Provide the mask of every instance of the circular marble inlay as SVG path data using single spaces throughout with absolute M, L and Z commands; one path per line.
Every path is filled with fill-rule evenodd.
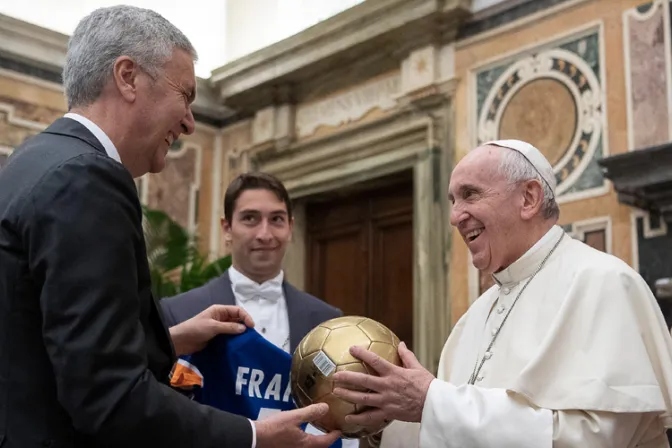
M 527 141 L 537 147 L 549 160 L 553 166 L 557 183 L 556 195 L 561 196 L 574 184 L 593 157 L 601 139 L 604 113 L 601 85 L 593 69 L 577 54 L 561 48 L 554 48 L 516 60 L 498 76 L 485 98 L 478 118 L 477 143 L 500 139 L 518 139 Z
M 520 139 L 528 142 L 538 148 L 543 148 L 544 154 L 552 165 L 556 165 L 569 148 L 575 134 L 577 126 L 577 109 L 574 98 L 568 88 L 558 80 L 550 78 L 541 78 L 530 81 L 517 91 L 504 108 L 499 125 L 499 139 Z

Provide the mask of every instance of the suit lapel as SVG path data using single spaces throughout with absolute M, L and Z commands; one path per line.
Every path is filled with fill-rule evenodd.
M 72 137 L 76 138 L 88 144 L 100 152 L 107 154 L 101 142 L 82 124 L 70 118 L 63 117 L 56 120 L 43 132 L 50 134 Z
M 313 312 L 307 310 L 305 306 L 301 306 L 301 301 L 299 295 L 301 293 L 288 283 L 283 281 L 283 289 L 287 306 L 288 316 L 290 331 L 290 352 L 293 353 L 303 337 L 314 328 L 311 325 Z
M 228 270 L 226 270 L 219 278 L 213 281 L 210 285 L 208 293 L 209 295 L 211 305 L 215 304 L 228 305 L 235 305 L 235 299 L 232 288 L 232 284 L 230 279 Z
M 313 329 L 311 325 L 313 312 L 301 305 L 300 292 L 288 283 L 283 281 L 283 290 L 287 306 L 288 317 L 290 332 L 290 351 L 292 354 L 306 333 Z M 212 282 L 208 292 L 211 304 L 236 305 L 234 293 L 228 270 L 216 280 Z

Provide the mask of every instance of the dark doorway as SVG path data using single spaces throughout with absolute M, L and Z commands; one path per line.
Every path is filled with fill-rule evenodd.
M 306 242 L 306 283 L 308 292 L 339 308 L 347 315 L 359 315 L 372 318 L 387 326 L 412 349 L 413 343 L 413 193 L 412 172 L 406 172 L 399 175 L 356 186 L 345 190 L 313 198 L 306 206 L 307 237 Z

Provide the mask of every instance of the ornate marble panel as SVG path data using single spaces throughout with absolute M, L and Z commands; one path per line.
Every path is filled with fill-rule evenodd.
M 144 184 L 140 190 L 145 197 L 145 202 L 148 207 L 163 210 L 174 220 L 186 229 L 192 230 L 196 227 L 197 205 L 197 196 L 199 184 L 200 162 L 200 148 L 187 145 L 181 148 L 177 144 L 167 155 L 165 169 L 160 173 L 147 175 Z
M 623 15 L 628 107 L 629 142 L 631 149 L 639 149 L 667 142 L 670 138 L 670 123 L 668 74 L 668 49 L 669 31 L 665 25 L 670 6 L 661 1 L 657 0 L 626 11 Z
M 539 148 L 553 165 L 558 185 L 558 195 L 561 200 L 571 194 L 602 187 L 605 181 L 597 164 L 603 153 L 603 133 L 605 118 L 601 80 L 600 35 L 596 28 L 573 38 L 568 38 L 506 59 L 475 72 L 476 127 L 475 143 L 479 144 L 489 140 L 514 138 L 527 141 Z

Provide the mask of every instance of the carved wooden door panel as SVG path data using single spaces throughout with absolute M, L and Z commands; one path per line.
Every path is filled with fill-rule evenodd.
M 362 315 L 379 321 L 387 326 L 412 348 L 413 314 L 413 196 L 412 185 L 404 184 L 307 205 L 306 211 L 307 233 L 307 255 L 306 283 L 308 292 L 339 308 L 347 315 Z

